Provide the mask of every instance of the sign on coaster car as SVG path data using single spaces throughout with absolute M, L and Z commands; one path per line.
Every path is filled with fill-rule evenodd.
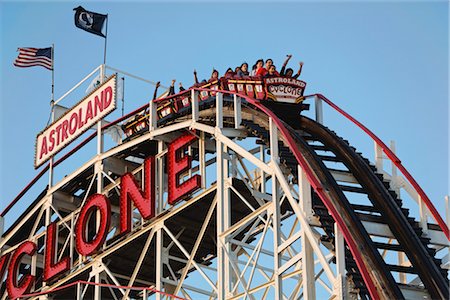
M 275 101 L 293 103 L 297 103 L 301 101 L 306 84 L 305 82 L 292 78 L 282 77 L 271 77 L 269 78 L 265 78 L 264 81 L 266 87 L 267 93 L 267 98 L 273 99 Z

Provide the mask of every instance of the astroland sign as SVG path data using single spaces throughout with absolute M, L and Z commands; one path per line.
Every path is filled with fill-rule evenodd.
M 113 111 L 116 107 L 116 75 L 113 75 L 95 90 L 62 116 L 37 135 L 36 143 L 35 160 L 34 166 L 36 168 L 40 166 L 70 143 L 100 120 Z

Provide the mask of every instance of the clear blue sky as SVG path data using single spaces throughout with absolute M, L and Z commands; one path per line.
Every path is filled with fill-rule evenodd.
M 15 2 L 1 1 L 0 5 L 1 43 L 0 159 L 0 209 L 4 208 L 37 173 L 33 167 L 35 137 L 46 125 L 49 114 L 51 71 L 38 67 L 23 69 L 12 66 L 18 47 L 47 47 L 55 43 L 55 90 L 57 99 L 103 61 L 103 39 L 74 27 L 72 8 L 79 5 L 96 12 L 109 14 L 107 63 L 112 66 L 167 85 L 173 77 L 188 86 L 193 82 L 192 71 L 195 67 L 201 78 L 208 77 L 213 66 L 223 73 L 229 66 L 234 67 L 246 60 L 251 65 L 259 58 L 272 58 L 279 68 L 287 53 L 294 54 L 290 65 L 296 68 L 299 60 L 305 62 L 302 78 L 308 83 L 306 94 L 322 93 L 349 112 L 379 135 L 384 141 L 395 140 L 399 157 L 435 203 L 443 216 L 443 199 L 448 192 L 449 148 L 448 97 L 448 3 L 444 1 L 359 3 L 346 1 L 308 2 L 231 2 L 214 4 L 207 2 L 177 2 L 165 3 L 143 2 Z M 373 145 L 361 141 L 346 124 L 330 115 L 325 115 L 328 125 L 354 144 L 361 145 L 366 157 L 373 158 Z M 151 86 L 128 85 L 125 89 L 125 107 L 127 111 L 146 103 L 154 91 Z M 15 212 L 19 213 L 46 184 L 46 178 Z

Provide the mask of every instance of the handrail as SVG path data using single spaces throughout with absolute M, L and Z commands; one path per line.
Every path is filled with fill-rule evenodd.
M 406 169 L 402 164 L 401 161 L 389 147 L 376 135 L 364 125 L 342 109 L 327 98 L 321 94 L 314 94 L 312 95 L 305 96 L 305 98 L 316 96 L 322 100 L 345 117 L 356 125 L 374 140 L 377 145 L 380 146 L 389 159 L 390 159 L 406 178 L 409 182 L 414 188 L 424 202 L 431 213 L 433 217 L 440 227 L 448 239 L 450 240 L 450 233 L 448 228 L 445 222 L 439 214 L 429 198 L 417 182 L 413 177 Z

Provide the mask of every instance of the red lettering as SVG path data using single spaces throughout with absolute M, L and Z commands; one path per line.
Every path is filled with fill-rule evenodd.
M 78 124 L 78 115 L 75 111 L 71 116 L 70 118 L 69 125 L 69 134 L 72 135 L 74 134 L 77 128 Z
M 48 282 L 49 281 L 59 274 L 66 271 L 70 269 L 70 258 L 67 256 L 58 262 L 54 262 L 57 256 L 57 250 L 56 252 L 57 244 L 56 235 L 57 226 L 57 222 L 53 222 L 47 227 L 46 234 L 45 254 L 44 267 L 44 281 Z
M 69 125 L 67 120 L 64 120 L 62 124 L 62 138 L 61 142 L 63 142 L 67 137 L 68 139 L 68 133 L 67 135 L 68 127 Z
M 56 128 L 57 134 L 57 138 L 56 145 L 58 146 L 60 144 L 61 130 L 62 124 L 59 124 Z
M 0 257 L 0 282 L 3 282 L 4 275 L 6 271 L 7 266 L 9 261 L 10 253 L 8 253 Z
M 49 151 L 52 151 L 54 148 L 55 140 L 54 136 L 55 132 L 55 130 L 51 130 L 49 137 L 50 144 Z
M 87 109 L 86 114 L 85 123 L 88 123 L 88 120 L 93 118 L 92 106 L 92 102 L 90 100 L 87 105 Z
M 181 136 L 169 144 L 167 157 L 168 165 L 168 200 L 169 204 L 174 204 L 186 196 L 200 187 L 201 183 L 200 175 L 195 175 L 191 178 L 180 184 L 179 179 L 180 175 L 188 171 L 191 167 L 192 157 L 184 153 L 184 149 L 195 141 L 196 138 L 193 134 L 189 133 Z
M 43 136 L 42 141 L 40 153 L 40 155 L 39 159 L 43 159 L 42 158 L 43 155 L 48 153 L 47 146 L 47 140 L 46 136 Z
M 103 91 L 102 93 L 103 103 L 103 107 L 106 108 L 111 104 L 112 100 L 112 88 L 109 86 L 105 88 L 104 92 L 104 99 L 103 96 Z
M 100 99 L 104 97 L 103 95 L 104 91 L 102 91 L 101 94 L 101 98 L 100 98 L 97 96 L 95 96 L 95 103 L 94 112 L 94 116 L 97 116 L 98 112 L 99 109 L 101 113 L 103 110 L 103 106 L 102 99 Z
M 127 173 L 121 177 L 120 208 L 120 223 L 121 233 L 125 233 L 131 231 L 131 216 L 132 212 L 131 205 L 131 201 L 132 201 L 144 219 L 148 219 L 155 216 L 155 176 L 154 165 L 155 159 L 153 155 L 145 160 L 144 165 L 144 192 L 141 191 L 134 177 L 131 173 Z
M 25 255 L 33 256 L 35 253 L 37 248 L 36 244 L 30 241 L 26 241 L 19 246 L 14 253 L 11 260 L 8 270 L 8 274 L 6 283 L 8 292 L 10 298 L 14 299 L 19 298 L 23 295 L 29 292 L 32 286 L 35 279 L 35 276 L 29 274 L 23 275 L 19 282 L 17 282 L 18 272 L 22 257 Z
M 79 254 L 87 256 L 92 254 L 100 248 L 104 242 L 108 233 L 110 222 L 111 207 L 109 202 L 105 196 L 101 194 L 93 194 L 88 199 L 86 203 L 81 210 L 79 217 L 76 224 L 76 248 Z M 87 228 L 88 222 L 92 214 L 98 210 L 100 214 L 100 222 L 98 231 L 92 241 L 87 241 Z
M 81 106 L 78 112 L 78 118 L 79 122 L 78 123 L 78 129 L 80 129 L 84 124 L 83 120 L 82 119 L 82 114 L 83 116 L 82 111 L 83 111 L 82 108 Z

